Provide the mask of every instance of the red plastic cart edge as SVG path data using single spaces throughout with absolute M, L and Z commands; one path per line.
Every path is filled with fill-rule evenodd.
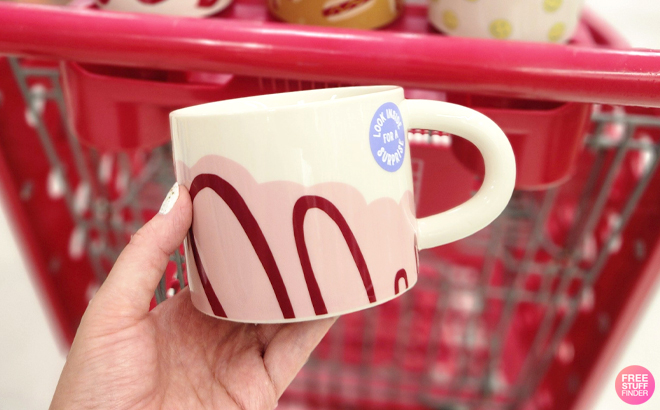
M 641 320 L 641 313 L 650 303 L 654 294 L 660 291 L 660 275 L 658 271 L 660 267 L 660 247 L 656 247 L 653 254 L 648 260 L 641 276 L 637 283 L 629 301 L 617 320 L 614 328 L 609 335 L 600 355 L 581 393 L 576 400 L 574 410 L 586 410 L 592 407 L 597 395 L 604 384 L 610 388 L 614 389 L 614 385 L 607 384 L 605 379 L 609 372 L 615 364 L 615 360 L 622 355 L 627 342 L 631 339 Z
M 582 15 L 582 20 L 586 22 L 591 31 L 599 34 L 606 42 L 610 46 L 616 48 L 624 48 L 622 49 L 630 48 L 630 44 L 626 39 L 610 26 L 610 24 L 588 8 L 584 8 Z
M 493 48 L 494 40 L 457 38 L 437 35 L 366 31 L 304 26 L 296 26 L 294 31 L 284 24 L 243 21 L 208 19 L 201 20 L 145 15 L 140 16 L 102 11 L 0 3 L 0 49 L 2 53 L 74 60 L 80 62 L 234 73 L 243 75 L 363 83 L 395 83 L 405 86 L 495 94 L 507 96 L 622 105 L 660 106 L 660 80 L 657 62 L 660 52 L 649 50 L 627 50 L 519 42 L 500 42 Z M 400 53 L 408 57 L 394 60 L 390 59 L 391 53 Z M 383 50 L 373 44 L 387 44 Z M 452 57 L 439 60 L 439 55 Z
M 658 252 L 656 251 L 653 257 L 653 261 L 648 264 L 643 275 L 643 279 L 637 287 L 634 293 L 635 299 L 642 294 L 645 294 L 644 302 L 641 298 L 630 302 L 632 303 L 627 307 L 622 317 L 623 321 L 615 329 L 607 343 L 606 351 L 602 354 L 605 360 L 600 360 L 595 371 L 599 371 L 601 366 L 606 366 L 609 359 L 616 351 L 621 346 L 621 342 L 626 338 L 627 328 L 634 326 L 630 323 L 626 323 L 626 319 L 633 315 L 646 302 L 646 298 L 650 290 L 650 286 L 645 287 L 642 283 L 646 281 L 654 279 L 653 275 L 656 273 L 651 267 L 658 264 Z M 589 383 L 581 397 L 586 397 L 591 389 L 598 385 L 596 379 L 604 376 L 600 373 L 592 373 L 595 377 L 590 379 Z M 19 206 L 16 200 L 15 203 L 11 205 L 12 207 Z M 5 184 L 5 179 L 8 175 L 1 175 Z M 7 172 L 7 169 L 2 169 L 2 173 Z M 16 188 L 12 186 L 5 186 L 11 188 Z M 13 215 L 19 215 L 17 212 Z M 46 268 L 42 265 L 42 269 Z M 11 192 L 17 192 L 15 190 Z
M 34 273 L 29 277 L 33 287 L 38 294 L 45 296 L 45 301 L 43 297 L 38 297 L 43 313 L 55 320 L 48 320 L 49 326 L 55 335 L 61 350 L 66 352 L 73 341 L 75 333 L 66 330 L 71 328 L 65 314 L 62 309 L 53 287 L 46 284 L 43 280 L 48 280 L 50 276 L 43 256 L 35 239 L 32 235 L 32 231 L 23 207 L 21 206 L 17 188 L 14 183 L 3 152 L 0 150 L 0 183 L 4 192 L 13 192 L 13 195 L 0 195 L 4 212 L 7 216 L 8 224 L 17 243 L 23 261 L 28 270 Z

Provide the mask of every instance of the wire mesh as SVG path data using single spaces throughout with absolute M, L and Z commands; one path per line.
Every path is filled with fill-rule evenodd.
M 562 344 L 578 312 L 588 308 L 594 296 L 593 288 L 608 257 L 627 239 L 621 234 L 657 167 L 660 145 L 646 134 L 645 129 L 660 129 L 660 119 L 649 115 L 632 115 L 621 107 L 595 106 L 585 145 L 583 165 L 572 180 L 563 185 L 540 191 L 516 191 L 506 211 L 489 227 L 442 252 L 421 252 L 419 282 L 408 294 L 381 307 L 342 317 L 327 335 L 280 402 L 296 408 L 382 408 L 515 409 L 533 394 L 554 358 L 570 360 L 571 346 Z M 70 238 L 70 251 L 86 252 L 100 284 L 129 238 L 158 208 L 162 199 L 174 180 L 169 145 L 147 151 L 102 153 L 81 145 L 68 123 L 58 69 L 26 67 L 15 57 L 9 61 L 27 107 L 26 118 L 37 132 L 44 153 L 50 164 L 49 189 L 64 198 L 76 227 Z M 159 304 L 185 286 L 185 260 L 178 250 L 171 258 L 172 263 L 154 296 Z M 49 102 L 55 103 L 66 129 L 67 152 L 57 149 L 45 123 L 43 107 Z M 434 131 L 412 130 L 409 136 L 410 143 L 451 147 L 451 137 Z M 281 90 L 279 82 L 285 81 L 287 91 L 338 85 L 259 78 L 262 91 Z M 421 185 L 424 163 L 412 161 L 416 195 L 425 188 Z M 634 184 L 621 185 L 620 178 L 633 178 Z

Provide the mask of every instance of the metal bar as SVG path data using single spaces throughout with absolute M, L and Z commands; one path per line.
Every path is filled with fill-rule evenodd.
M 177 247 L 174 254 L 174 260 L 176 264 L 176 277 L 179 283 L 179 290 L 183 290 L 185 286 L 185 282 L 182 263 L 183 265 L 185 259 Z
M 329 390 L 331 394 L 341 394 L 343 385 L 341 376 L 342 370 L 342 363 L 344 360 L 345 327 L 344 322 L 340 317 L 335 323 L 332 328 L 330 334 L 331 351 L 330 354 L 330 373 Z
M 571 228 L 567 236 L 564 246 L 567 249 L 577 246 L 577 235 L 583 227 L 583 216 L 589 208 L 590 202 L 593 198 L 593 193 L 596 188 L 596 186 L 606 159 L 606 151 L 601 149 L 596 154 L 595 160 L 591 167 L 589 175 L 581 194 L 574 219 L 575 223 Z M 597 131 L 602 132 L 605 126 L 605 123 L 599 123 L 597 127 Z
M 127 205 L 135 209 L 140 209 L 138 204 L 136 203 L 137 197 L 144 185 L 155 177 L 158 173 L 164 161 L 163 155 L 158 147 L 152 151 L 152 153 L 146 165 L 137 176 L 133 178 L 125 195 L 112 202 L 112 207 L 115 209 L 119 209 Z
M 389 385 L 387 397 L 389 402 L 397 402 L 401 392 L 401 375 L 399 371 L 403 366 L 406 352 L 410 339 L 410 330 L 413 318 L 414 309 L 413 302 L 414 302 L 413 295 L 409 293 L 400 297 L 401 309 L 399 313 L 399 323 L 397 324 L 396 335 L 393 358 L 389 371 L 390 375 Z
M 539 304 L 547 303 L 548 301 L 546 296 L 541 295 L 537 292 L 530 291 L 522 289 L 517 289 L 512 291 L 515 299 L 524 302 Z M 510 289 L 503 287 L 486 286 L 484 292 L 484 299 L 498 299 L 505 300 L 505 299 Z M 456 284 L 452 286 L 453 291 L 471 291 L 475 288 L 468 286 L 464 286 Z M 554 273 L 558 272 L 561 268 L 555 266 L 547 272 L 541 272 L 544 274 L 552 278 Z M 583 272 L 581 271 L 575 275 L 578 276 Z
M 499 394 L 494 398 L 483 398 L 478 396 L 482 378 L 469 377 L 466 381 L 466 389 L 460 394 L 452 394 L 439 396 L 427 395 L 419 398 L 407 392 L 415 392 L 420 381 L 420 376 L 418 372 L 403 368 L 396 370 L 400 373 L 402 397 L 395 403 L 386 401 L 388 393 L 388 386 L 387 382 L 391 376 L 387 372 L 375 373 L 370 381 L 375 385 L 373 397 L 366 397 L 361 395 L 359 390 L 350 389 L 336 390 L 331 391 L 334 396 L 339 396 L 346 402 L 355 400 L 378 401 L 384 402 L 384 408 L 397 408 L 396 404 L 409 403 L 417 404 L 422 403 L 436 403 L 433 408 L 447 409 L 438 405 L 456 402 L 460 402 L 486 405 L 499 402 L 500 406 L 511 401 L 514 397 L 505 393 Z M 361 365 L 342 364 L 340 378 L 348 384 L 357 380 L 361 371 Z M 294 387 L 299 387 L 309 394 L 304 385 L 300 385 L 299 380 Z M 337 408 L 360 408 L 356 405 L 348 407 L 337 406 Z M 447 388 L 449 384 L 440 384 L 443 389 Z
M 404 388 L 408 389 L 413 388 L 412 391 L 417 387 L 420 380 L 420 373 L 402 367 L 399 371 L 404 384 Z M 388 385 L 385 383 L 389 380 L 390 376 L 387 372 L 373 372 L 373 381 L 382 388 L 386 389 Z M 345 363 L 342 366 L 342 372 L 344 376 L 349 375 L 358 376 L 362 370 L 361 364 L 356 365 Z M 482 380 L 481 378 L 473 377 L 467 377 L 466 386 L 469 387 L 468 392 L 475 393 L 479 392 Z M 513 398 L 514 396 L 505 392 L 498 395 L 498 397 Z M 439 383 L 438 385 L 444 387 L 448 387 L 450 383 Z M 372 397 L 372 399 L 381 399 L 381 397 Z M 366 399 L 366 397 L 359 395 L 358 397 Z
M 104 184 L 99 183 L 98 179 L 94 178 L 97 173 L 90 173 L 90 178 L 96 188 L 94 196 L 91 203 L 93 208 L 96 210 L 95 215 L 99 224 L 103 226 L 103 230 L 108 233 L 108 237 L 113 237 L 113 243 L 107 243 L 107 247 L 118 256 L 125 245 L 126 232 L 123 223 L 117 223 L 116 219 L 120 214 L 116 209 L 112 209 L 108 192 Z M 121 156 L 118 160 L 120 168 L 124 165 L 121 161 Z M 112 262 L 117 258 L 108 257 Z M 103 217 L 103 213 L 110 216 Z M 97 164 L 93 160 L 92 164 Z M 131 230 L 130 234 L 134 233 Z
M 60 72 L 56 70 L 51 68 L 31 67 L 22 67 L 21 70 L 25 77 L 32 77 L 30 76 L 39 77 L 48 77 L 54 79 L 59 79 Z
M 321 368 L 323 364 L 321 360 L 316 357 L 315 355 L 311 355 L 309 359 L 305 365 L 306 375 L 304 381 L 304 390 L 308 392 L 316 392 L 316 397 L 317 399 L 321 390 Z M 311 407 L 314 403 L 311 396 L 309 396 L 310 402 L 308 403 Z
M 375 349 L 376 315 L 376 311 L 373 309 L 368 309 L 363 312 L 365 323 L 364 322 L 360 369 L 360 377 L 358 390 L 360 398 L 371 400 L 372 388 L 373 359 Z
M 505 297 L 505 305 L 495 332 L 491 339 L 490 350 L 490 359 L 487 374 L 493 375 L 502 359 L 501 355 L 504 337 L 505 337 L 509 328 L 516 306 L 522 301 L 514 292 L 521 287 L 526 273 L 539 248 L 548 216 L 556 198 L 558 189 L 550 189 L 545 194 L 541 208 L 535 218 L 530 241 L 525 250 L 522 261 L 514 272 L 514 277 Z
M 425 364 L 420 383 L 420 400 L 423 401 L 425 397 L 431 397 L 430 391 L 433 386 L 432 373 L 432 367 L 436 362 L 439 352 L 441 344 L 442 328 L 442 323 L 447 309 L 450 290 L 448 281 L 438 276 L 435 288 L 438 293 L 435 307 L 431 321 L 432 321 L 428 342 L 425 355 Z
M 587 144 L 588 147 L 599 150 L 615 148 L 619 145 L 619 142 L 617 141 L 608 140 L 603 138 L 592 138 Z M 653 142 L 648 140 L 633 140 L 629 145 L 629 150 L 645 151 L 653 149 Z
M 156 301 L 159 304 L 165 301 L 167 297 L 166 296 L 166 279 L 165 275 L 163 275 L 160 280 L 158 285 L 155 291 L 155 295 Z
M 627 123 L 623 114 L 613 114 L 603 115 L 599 113 L 593 113 L 592 119 L 597 125 L 592 138 L 588 139 L 587 145 L 597 150 L 596 159 L 591 168 L 590 173 L 580 198 L 578 207 L 576 211 L 575 221 L 583 221 L 582 217 L 587 210 L 590 209 L 589 202 L 593 197 L 593 192 L 605 162 L 607 149 L 620 148 L 621 141 L 608 138 L 604 134 L 606 125 L 615 122 L 622 124 Z M 575 248 L 577 246 L 576 237 L 577 233 L 582 229 L 584 224 L 576 223 L 572 228 L 567 238 L 565 248 Z M 627 149 L 648 150 L 650 142 L 641 140 L 635 140 L 630 137 L 627 141 Z M 644 118 L 650 119 L 653 117 L 645 117 Z
M 658 107 L 660 90 L 658 71 L 659 52 L 646 50 L 627 50 L 522 42 L 496 42 L 492 40 L 449 37 L 439 35 L 325 28 L 299 25 L 294 28 L 276 23 L 226 19 L 194 19 L 115 13 L 104 11 L 8 3 L 0 3 L 0 53 L 46 57 L 92 63 L 185 70 L 215 71 L 253 76 L 364 83 L 394 83 L 406 86 L 554 100 Z M 392 59 L 392 54 L 404 55 L 408 58 Z M 438 59 L 438 55 L 451 57 Z
M 475 327 L 486 303 L 485 295 L 487 285 L 494 269 L 501 246 L 502 238 L 508 229 L 505 216 L 501 216 L 494 221 L 492 227 L 492 233 L 486 249 L 485 256 L 480 275 L 479 282 L 478 299 L 481 305 L 477 312 L 471 312 L 462 337 L 462 349 L 459 357 L 458 372 L 458 376 L 453 384 L 453 389 L 460 390 L 463 386 L 468 374 L 468 362 L 469 356 L 466 347 L 468 343 L 468 339 L 473 332 Z
M 597 112 L 592 115 L 592 120 L 602 122 L 618 122 L 626 124 L 635 125 L 641 125 L 655 127 L 660 127 L 660 118 L 651 116 L 643 115 L 638 115 L 630 114 L 620 115 L 607 113 Z
M 89 258 L 92 269 L 96 278 L 99 283 L 103 283 L 106 277 L 108 272 L 104 269 L 99 258 L 99 256 L 103 254 L 103 249 L 96 249 L 88 242 L 87 246 L 86 246 L 91 257 Z
M 59 157 L 49 134 L 41 117 L 41 113 L 37 112 L 34 108 L 34 104 L 31 97 L 32 93 L 28 87 L 25 76 L 23 75 L 22 70 L 16 58 L 8 58 L 9 62 L 24 100 L 27 108 L 34 117 L 35 121 L 35 129 L 48 160 L 54 171 L 61 173 L 64 184 L 63 188 L 64 192 L 64 196 L 70 211 L 73 215 L 73 203 L 72 194 L 65 172 L 65 167 Z
M 59 80 L 59 72 L 55 71 L 57 75 L 53 75 L 52 81 L 53 93 L 53 97 L 57 105 L 60 116 L 60 120 L 64 126 L 66 133 L 68 143 L 73 155 L 76 168 L 81 180 L 89 184 L 92 191 L 92 198 L 96 197 L 97 186 L 92 179 L 89 165 L 83 153 L 82 148 L 78 139 L 71 128 L 69 122 L 66 117 L 66 108 L 62 91 Z
M 91 206 L 96 206 L 98 202 L 99 192 L 97 181 L 93 179 L 90 165 L 86 157 L 83 152 L 81 145 L 67 118 L 67 111 L 62 90 L 59 81 L 59 72 L 55 71 L 56 75 L 52 75 L 51 81 L 53 89 L 53 98 L 57 105 L 61 121 L 64 126 L 68 144 L 74 159 L 76 170 L 82 182 L 88 185 L 90 190 L 90 202 Z M 98 231 L 102 242 L 109 245 L 109 239 L 108 226 L 107 222 L 97 218 L 97 213 L 94 213 L 94 219 L 93 224 Z M 32 70 L 33 73 L 38 70 Z
M 35 109 L 32 100 L 32 94 L 27 84 L 26 78 L 18 61 L 16 58 L 9 58 L 9 63 L 27 108 L 35 120 L 35 129 L 44 152 L 51 166 L 51 172 L 55 172 L 60 175 L 65 203 L 74 223 L 84 229 L 86 235 L 88 227 L 88 222 L 81 217 L 75 210 L 73 195 L 69 181 L 67 178 L 66 169 L 58 154 L 48 130 L 46 127 L 42 117 L 42 113 Z M 94 273 L 100 284 L 105 280 L 106 273 L 97 258 L 98 253 L 91 245 L 89 241 L 86 241 L 85 247 L 90 256 L 90 262 Z
M 155 165 L 148 164 L 143 173 L 135 178 L 130 179 L 126 194 L 116 202 L 128 206 L 131 210 L 135 221 L 138 226 L 144 225 L 144 219 L 142 216 L 142 208 L 140 207 L 138 195 L 146 182 L 154 176 L 156 172 L 160 161 L 156 161 Z M 121 172 L 127 175 L 132 175 L 132 170 L 128 156 L 125 152 L 117 153 L 117 163 L 121 170 Z

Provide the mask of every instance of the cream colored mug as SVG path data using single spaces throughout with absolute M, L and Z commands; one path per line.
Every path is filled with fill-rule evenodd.
M 456 36 L 544 42 L 565 42 L 570 39 L 578 23 L 584 0 L 430 0 L 428 15 L 429 20 L 436 28 L 449 35 Z
M 146 13 L 188 17 L 203 17 L 215 14 L 221 11 L 231 4 L 231 0 L 95 0 L 98 7 L 105 10 L 138 13 Z
M 291 23 L 349 28 L 370 29 L 382 27 L 394 21 L 402 11 L 403 0 L 277 0 L 268 0 L 268 7 L 272 15 L 281 20 Z
M 404 99 L 403 89 L 391 85 L 313 90 L 228 100 L 177 110 L 170 114 L 176 180 L 188 188 L 193 202 L 193 222 L 185 244 L 187 274 L 194 306 L 209 315 L 242 322 L 275 323 L 307 320 L 344 314 L 374 306 L 395 298 L 413 286 L 417 280 L 417 250 L 434 247 L 463 238 L 483 228 L 501 213 L 511 197 L 515 178 L 514 156 L 507 138 L 494 122 L 472 109 L 444 102 Z M 474 197 L 453 209 L 418 220 L 415 215 L 411 162 L 406 130 L 413 128 L 442 130 L 469 139 L 482 152 L 486 170 L 484 182 Z

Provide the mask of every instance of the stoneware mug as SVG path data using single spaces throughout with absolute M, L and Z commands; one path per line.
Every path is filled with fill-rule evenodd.
M 273 15 L 279 19 L 290 23 L 349 28 L 366 29 L 380 28 L 392 22 L 399 16 L 403 9 L 403 0 L 307 0 L 303 1 L 297 0 L 268 0 L 268 8 Z
M 446 34 L 458 36 L 543 42 L 565 42 L 570 39 L 578 23 L 584 0 L 430 0 L 428 12 L 430 22 L 437 28 Z
M 105 10 L 138 13 L 146 13 L 168 15 L 186 17 L 203 17 L 215 14 L 223 10 L 230 4 L 232 0 L 95 0 L 98 7 Z
M 308 320 L 353 312 L 389 301 L 412 287 L 417 282 L 418 250 L 437 246 L 463 238 L 483 228 L 501 213 L 511 197 L 516 174 L 513 152 L 505 134 L 487 117 L 463 106 L 428 100 L 405 100 L 403 90 L 393 85 L 312 90 L 228 100 L 181 109 L 170 114 L 176 180 L 188 188 L 193 202 L 193 222 L 185 243 L 188 279 L 194 306 L 209 315 L 242 322 L 275 323 Z M 450 210 L 421 219 L 415 217 L 411 162 L 406 130 L 410 128 L 442 130 L 472 141 L 483 155 L 486 172 L 482 187 L 470 200 Z

